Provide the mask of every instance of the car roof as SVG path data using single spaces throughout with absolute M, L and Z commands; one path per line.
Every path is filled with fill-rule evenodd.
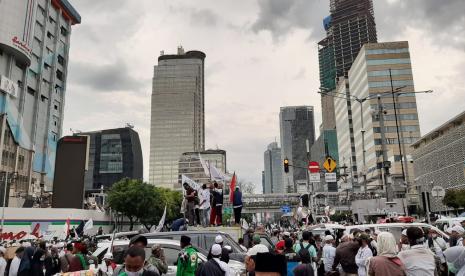
M 453 218 L 445 218 L 437 219 L 436 222 L 441 222 L 456 221 L 461 221 L 465 220 L 465 217 L 455 217 Z
M 230 235 L 225 232 L 214 230 L 216 231 L 210 231 L 206 230 L 204 231 L 197 230 L 193 231 L 181 231 L 163 232 L 158 232 L 148 233 L 142 234 L 142 236 L 151 237 L 149 236 L 164 235 L 180 235 L 187 234 L 185 235 L 194 234 L 215 234 Z

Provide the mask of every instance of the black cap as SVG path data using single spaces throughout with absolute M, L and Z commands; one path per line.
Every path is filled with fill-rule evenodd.
M 284 255 L 269 253 L 258 253 L 256 257 L 256 264 L 255 271 L 258 272 L 277 272 L 282 274 L 280 275 L 286 275 L 287 267 L 286 262 L 286 258 Z
M 141 242 L 143 243 L 145 247 L 147 246 L 148 242 L 146 237 L 141 235 L 137 235 L 133 237 L 132 237 L 130 241 L 129 246 L 133 245 L 134 243 Z
M 180 241 L 181 243 L 186 244 L 190 244 L 191 242 L 191 238 L 187 236 L 183 235 L 182 234 Z

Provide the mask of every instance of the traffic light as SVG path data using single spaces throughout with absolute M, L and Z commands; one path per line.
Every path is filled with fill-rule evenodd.
M 289 172 L 289 161 L 286 157 L 286 159 L 284 159 L 284 172 L 287 173 Z

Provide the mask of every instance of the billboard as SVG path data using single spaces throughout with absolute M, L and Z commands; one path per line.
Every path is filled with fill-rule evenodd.
M 71 208 L 82 209 L 84 201 L 84 178 L 87 167 L 89 150 L 89 136 L 65 136 L 58 141 L 53 187 L 52 208 Z

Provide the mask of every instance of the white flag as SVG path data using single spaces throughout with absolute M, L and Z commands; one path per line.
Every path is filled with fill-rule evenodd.
M 207 176 L 211 178 L 210 165 L 210 163 L 207 159 L 207 161 L 202 158 L 200 152 L 199 155 L 199 159 L 206 175 Z
M 225 174 L 224 174 L 217 168 L 213 165 L 210 164 L 210 169 L 212 181 L 213 180 L 225 182 L 226 178 Z
M 88 220 L 85 224 L 83 228 L 83 232 L 85 233 L 87 231 L 92 229 L 93 227 L 93 222 L 92 218 Z
M 182 175 L 182 184 L 187 183 L 191 188 L 195 190 L 199 190 L 201 187 L 200 185 L 191 179 L 184 175 Z
M 165 222 L 166 214 L 167 207 L 165 204 L 164 212 L 156 229 L 155 228 L 155 232 L 159 232 L 161 231 L 163 227 Z

